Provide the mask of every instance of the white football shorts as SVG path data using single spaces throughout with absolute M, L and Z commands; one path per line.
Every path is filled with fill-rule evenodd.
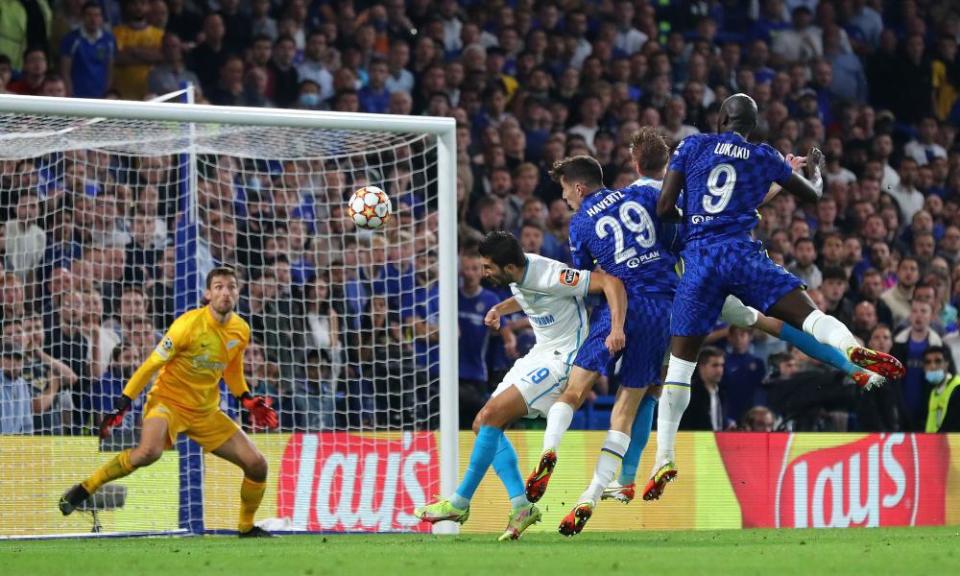
M 515 385 L 528 406 L 527 418 L 546 417 L 550 408 L 556 401 L 565 387 L 572 365 L 565 362 L 565 355 L 548 352 L 538 353 L 532 352 L 517 360 L 493 393 L 494 397 Z

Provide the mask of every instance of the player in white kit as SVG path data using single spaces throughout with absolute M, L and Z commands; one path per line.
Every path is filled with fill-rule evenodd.
M 500 317 L 523 310 L 529 319 L 536 338 L 536 344 L 527 355 L 517 361 L 474 420 L 473 429 L 477 435 L 468 468 L 460 485 L 451 496 L 414 510 L 417 517 L 431 523 L 448 520 L 464 523 L 469 517 L 470 500 L 491 463 L 503 482 L 511 499 L 512 510 L 508 525 L 500 541 L 517 539 L 527 528 L 540 520 L 542 512 L 525 497 L 525 484 L 521 476 L 515 451 L 503 431 L 519 418 L 545 416 L 564 388 L 576 354 L 590 330 L 583 298 L 590 293 L 603 293 L 611 309 L 611 331 L 605 343 L 612 356 L 620 351 L 625 343 L 623 324 L 626 313 L 626 294 L 623 284 L 616 278 L 599 271 L 576 270 L 556 261 L 533 254 L 525 254 L 516 238 L 508 232 L 490 232 L 479 245 L 486 278 L 496 284 L 510 286 L 513 296 L 491 308 L 484 320 L 490 329 L 500 329 Z

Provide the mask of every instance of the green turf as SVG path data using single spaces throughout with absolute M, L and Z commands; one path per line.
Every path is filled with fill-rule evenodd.
M 244 540 L 226 537 L 75 540 L 0 542 L 0 573 L 5 575 L 198 576 L 208 574 L 253 575 L 318 575 L 415 574 L 419 575 L 482 574 L 501 576 L 524 573 L 592 576 L 602 574 L 648 574 L 670 576 L 730 574 L 761 574 L 765 576 L 861 574 L 867 576 L 882 574 L 960 574 L 960 528 L 923 528 L 826 530 L 743 530 L 716 532 L 683 532 L 585 533 L 571 540 L 550 534 L 537 534 L 518 542 L 500 544 L 491 536 L 438 537 L 410 535 L 368 536 L 291 536 L 269 540 Z

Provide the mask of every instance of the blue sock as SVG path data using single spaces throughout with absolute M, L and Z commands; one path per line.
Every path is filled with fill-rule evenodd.
M 461 482 L 450 501 L 458 508 L 465 508 L 469 502 L 494 459 L 504 432 L 498 428 L 490 426 L 482 426 L 479 431 L 472 451 L 468 467 Z
M 618 481 L 623 486 L 634 482 L 642 453 L 648 441 L 652 427 L 655 409 L 658 403 L 658 399 L 647 393 L 642 400 L 640 404 L 632 426 L 630 444 L 623 458 Z
M 514 507 L 527 504 L 525 493 L 525 484 L 520 473 L 517 455 L 513 446 L 505 435 L 501 435 L 498 449 L 492 464 L 497 474 L 503 483 Z
M 779 338 L 793 345 L 809 356 L 834 367 L 850 375 L 863 370 L 848 359 L 845 353 L 832 346 L 820 342 L 811 335 L 784 322 Z

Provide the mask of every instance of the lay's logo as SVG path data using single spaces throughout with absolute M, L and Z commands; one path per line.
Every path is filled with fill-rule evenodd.
M 744 527 L 844 528 L 849 527 L 940 525 L 944 524 L 947 471 L 949 448 L 941 435 L 899 434 L 867 434 L 857 441 L 838 444 L 838 435 L 809 435 L 770 434 L 754 440 L 743 434 L 717 434 L 717 441 L 734 490 L 740 503 Z M 760 467 L 754 459 L 745 455 L 765 451 L 768 466 Z M 746 446 L 761 441 L 763 446 Z

